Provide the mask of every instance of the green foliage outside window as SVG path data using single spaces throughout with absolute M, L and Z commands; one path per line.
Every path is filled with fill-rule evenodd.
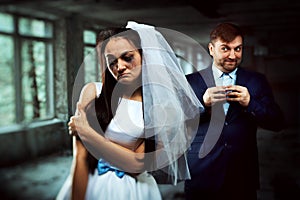
M 8 125 L 15 122 L 16 120 L 15 116 L 16 110 L 15 103 L 15 98 L 14 75 L 13 69 L 14 63 L 14 52 L 13 47 L 14 45 L 12 37 L 3 35 L 0 34 L 0 46 L 4 48 L 0 48 L 0 53 L 1 57 L 0 62 L 0 97 L 1 95 L 0 102 L 0 126 Z
M 4 32 L 11 33 L 14 31 L 13 21 L 13 17 L 11 15 L 3 13 L 0 13 L 0 31 Z
M 46 109 L 46 72 L 45 65 L 46 67 L 45 58 L 45 45 L 43 42 L 29 41 L 24 41 L 22 48 L 22 78 L 23 94 L 24 110 L 25 108 L 24 115 L 24 121 L 27 122 L 31 121 L 33 119 L 44 118 L 47 116 Z

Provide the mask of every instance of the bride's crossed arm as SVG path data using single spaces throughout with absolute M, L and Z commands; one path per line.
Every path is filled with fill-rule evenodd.
M 82 91 L 80 97 L 77 107 L 76 114 L 71 117 L 70 121 L 69 126 L 72 126 L 72 130 L 77 132 L 81 140 L 89 152 L 97 159 L 101 158 L 107 161 L 112 165 L 126 172 L 131 173 L 140 173 L 145 170 L 144 157 L 145 144 L 143 141 L 141 144 L 136 150 L 135 152 L 111 141 L 105 138 L 103 132 L 99 133 L 94 129 L 90 125 L 88 121 L 85 109 L 90 102 L 95 99 L 96 95 L 96 89 L 95 84 L 90 83 L 85 86 Z

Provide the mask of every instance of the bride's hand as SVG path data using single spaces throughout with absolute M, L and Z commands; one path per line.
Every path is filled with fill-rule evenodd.
M 89 132 L 88 129 L 91 128 L 89 124 L 87 119 L 85 110 L 84 109 L 80 103 L 77 103 L 77 107 L 78 115 L 74 116 L 71 117 L 72 121 L 72 124 L 76 131 L 80 137 L 84 136 L 85 134 Z
M 76 129 L 74 121 L 74 118 L 73 120 L 74 116 L 73 116 L 71 117 L 70 118 L 70 119 L 68 123 L 68 127 L 69 133 L 71 136 L 77 136 L 78 135 Z

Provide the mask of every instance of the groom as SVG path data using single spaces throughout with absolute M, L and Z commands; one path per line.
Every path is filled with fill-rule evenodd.
M 256 192 L 259 187 L 259 171 L 258 156 L 256 136 L 257 128 L 259 127 L 274 131 L 279 131 L 283 129 L 285 125 L 283 114 L 275 101 L 270 87 L 264 75 L 241 68 L 240 65 L 242 59 L 243 45 L 243 35 L 239 27 L 231 23 L 222 23 L 215 27 L 210 34 L 209 52 L 213 59 L 213 66 L 198 72 L 186 76 L 188 80 L 200 101 L 205 107 L 205 112 L 201 118 L 197 135 L 194 140 L 188 153 L 188 161 L 191 174 L 191 180 L 185 181 L 185 192 L 187 200 L 197 199 L 206 200 L 222 199 L 229 200 L 256 200 L 257 196 Z

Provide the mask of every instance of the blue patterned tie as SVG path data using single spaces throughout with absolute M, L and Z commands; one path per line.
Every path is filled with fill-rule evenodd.
M 233 84 L 233 80 L 229 74 L 227 73 L 223 73 L 222 78 L 223 82 L 223 86 L 233 85 L 231 84 Z M 226 101 L 223 105 L 224 111 L 226 116 L 229 107 L 229 103 L 227 102 Z
M 114 171 L 116 175 L 120 178 L 122 178 L 125 174 L 126 173 L 122 171 L 117 168 L 116 168 L 112 166 L 108 163 L 105 161 L 101 159 L 98 161 L 98 165 L 97 167 L 98 171 L 98 175 L 100 175 L 104 174 L 109 171 Z

